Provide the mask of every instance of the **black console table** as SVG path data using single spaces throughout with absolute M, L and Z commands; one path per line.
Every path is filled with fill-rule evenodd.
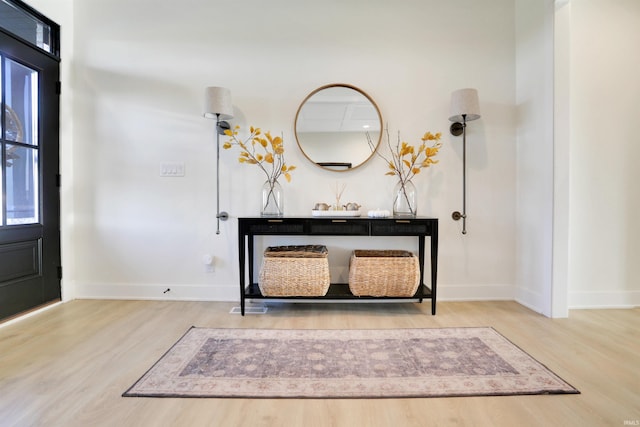
M 432 315 L 436 314 L 437 264 L 438 238 L 438 218 L 398 218 L 338 217 L 287 217 L 279 218 L 257 217 L 243 217 L 238 219 L 240 290 L 241 314 L 245 315 L 245 299 L 309 300 L 382 299 L 420 301 L 430 298 Z M 408 297 L 370 297 L 354 296 L 349 290 L 348 284 L 331 284 L 326 295 L 321 297 L 264 297 L 254 281 L 254 237 L 259 235 L 324 236 L 418 236 L 420 283 L 415 295 Z M 430 287 L 424 284 L 425 237 L 430 236 L 430 268 L 431 274 Z

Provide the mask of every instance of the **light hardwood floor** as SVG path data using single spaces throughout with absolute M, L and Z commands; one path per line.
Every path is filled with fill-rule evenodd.
M 429 314 L 430 304 L 317 304 L 271 305 L 267 314 L 242 316 L 229 313 L 234 303 L 125 301 L 97 301 L 79 300 L 59 305 L 34 316 L 0 328 L 0 426 L 310 426 L 612 426 L 639 425 L 640 418 L 640 309 L 616 310 L 574 310 L 568 319 L 548 319 L 514 302 L 441 302 L 436 317 Z M 202 327 L 239 328 L 420 328 L 466 326 L 491 326 L 581 391 L 581 395 L 526 396 L 417 399 L 216 399 L 125 398 L 120 395 L 141 376 L 192 325 Z

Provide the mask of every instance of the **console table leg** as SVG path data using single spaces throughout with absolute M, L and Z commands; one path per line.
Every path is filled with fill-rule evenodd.
M 241 315 L 244 316 L 245 314 L 245 278 L 246 280 L 245 271 L 246 252 L 245 243 L 245 235 L 240 232 L 239 235 L 239 273 L 240 295 L 240 299 Z
M 419 285 L 419 302 L 422 303 L 424 295 L 424 269 L 425 247 L 425 236 L 418 236 L 418 248 L 419 270 L 419 278 L 420 276 Z
M 437 283 L 437 270 L 438 248 L 438 232 L 437 227 L 433 231 L 430 237 L 431 245 L 431 295 L 432 309 L 432 315 L 436 314 Z

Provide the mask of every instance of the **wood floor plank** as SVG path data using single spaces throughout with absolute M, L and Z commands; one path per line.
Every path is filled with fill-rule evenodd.
M 545 426 L 553 425 L 574 426 L 638 425 L 640 418 L 640 309 L 616 310 L 573 310 L 568 319 L 548 319 L 514 302 L 443 302 L 438 304 L 438 315 L 430 316 L 430 304 L 270 304 L 267 314 L 242 316 L 229 313 L 234 303 L 78 300 L 56 306 L 31 317 L 0 328 L 0 425 L 17 426 L 261 426 Z M 347 329 L 464 327 L 491 326 L 581 391 L 580 395 L 482 397 L 421 399 L 218 399 L 122 398 L 122 394 L 192 326 L 225 328 Z

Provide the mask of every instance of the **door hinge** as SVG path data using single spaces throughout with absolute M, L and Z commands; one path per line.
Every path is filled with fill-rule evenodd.
M 57 95 L 61 95 L 61 81 L 57 81 L 56 84 L 56 93 Z
M 58 279 L 62 280 L 62 266 L 58 266 L 57 269 L 57 273 Z
M 56 185 L 59 189 L 61 186 L 61 176 L 60 174 L 56 174 Z

